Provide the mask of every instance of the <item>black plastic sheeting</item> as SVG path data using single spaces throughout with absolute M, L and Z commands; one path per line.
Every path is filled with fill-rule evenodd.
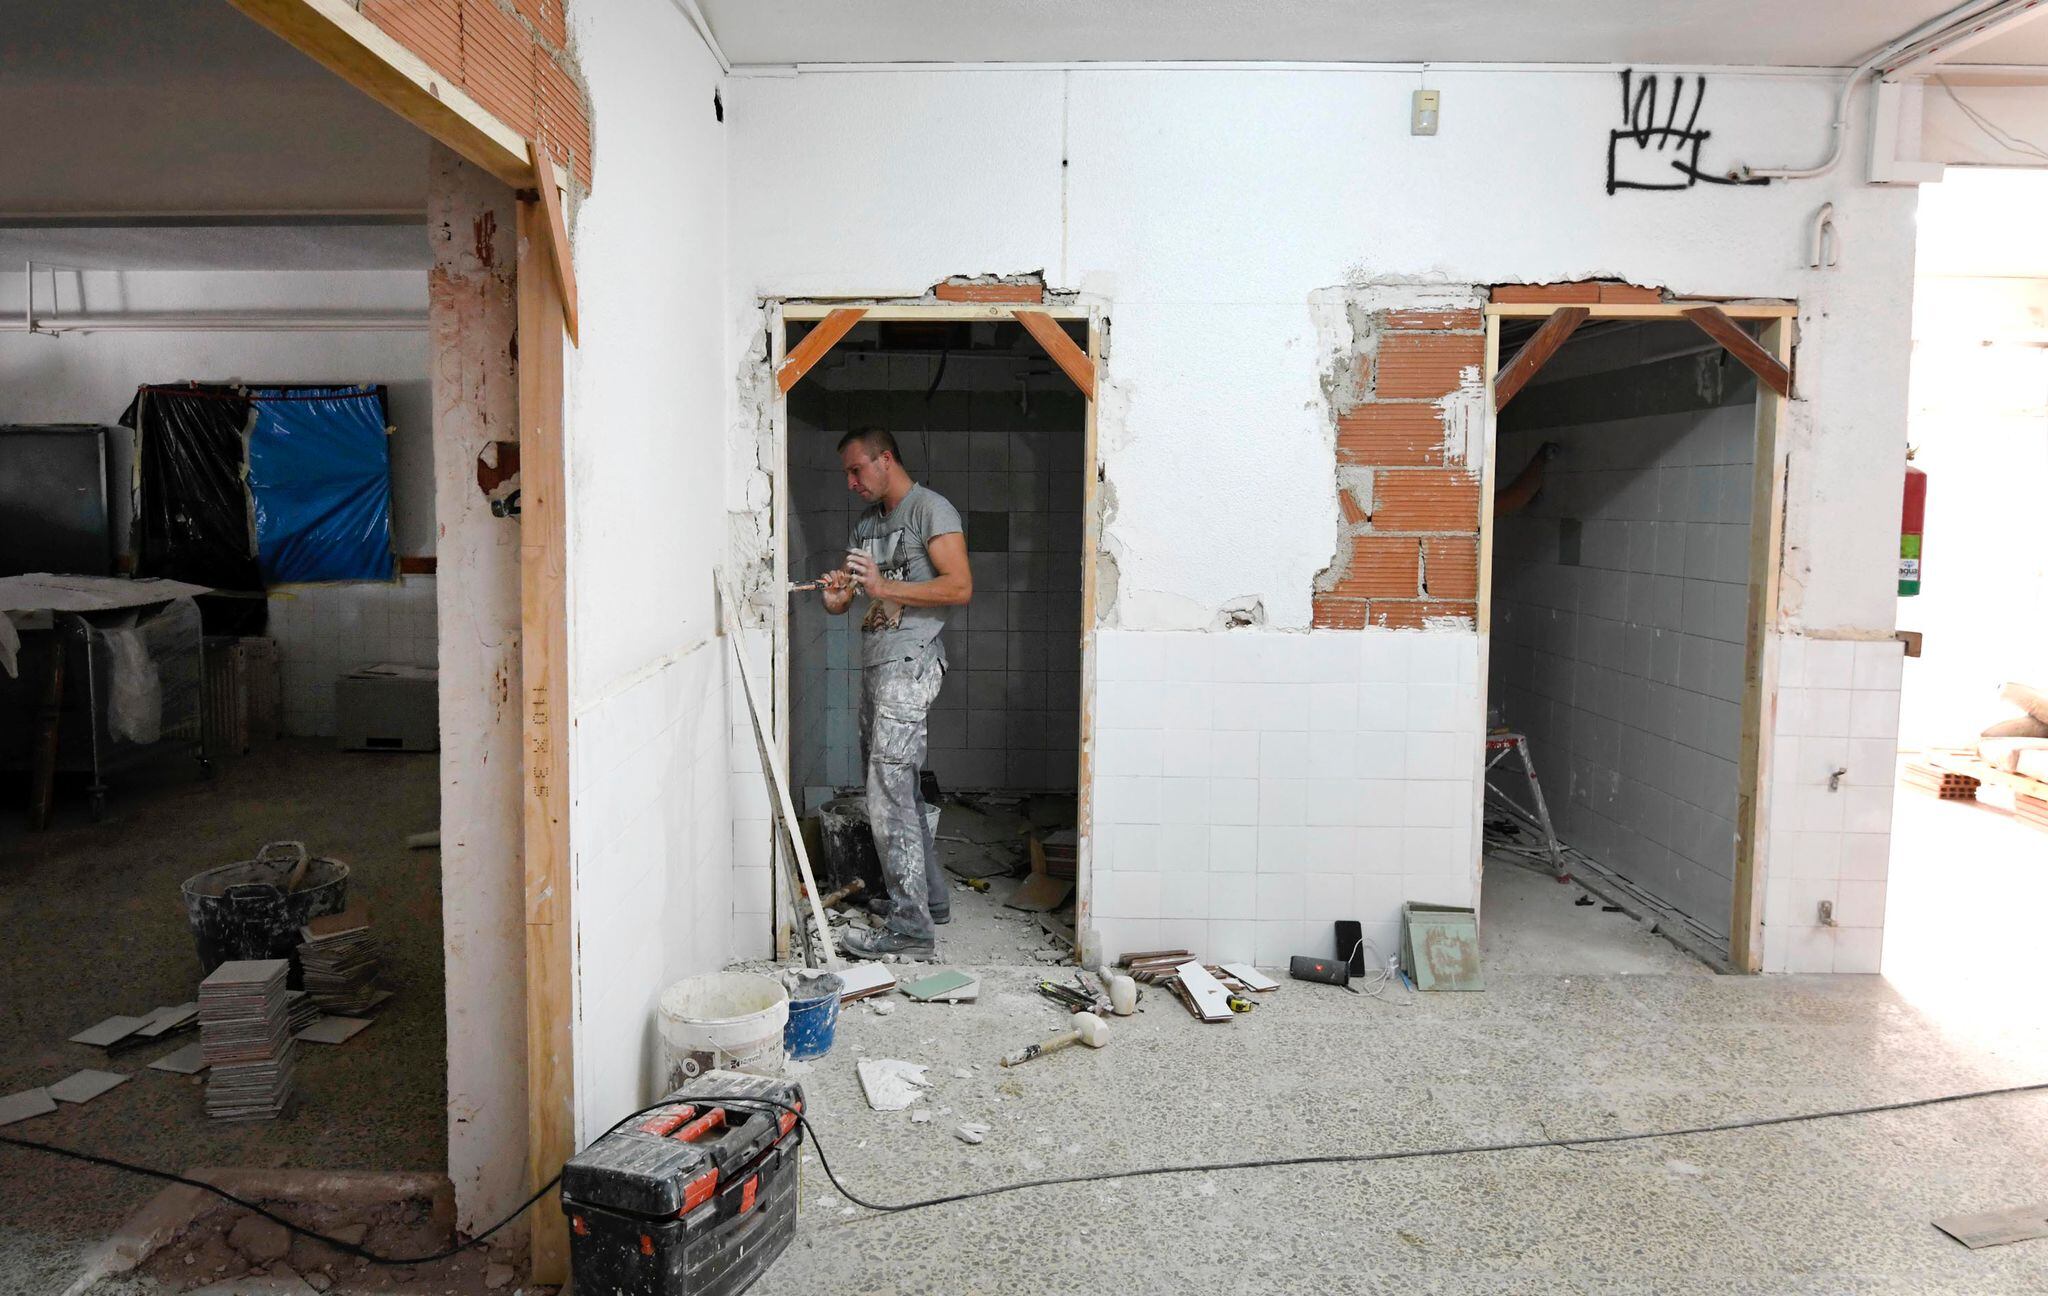
M 166 577 L 257 596 L 203 595 L 198 598 L 206 634 L 262 634 L 267 618 L 265 587 L 258 560 L 246 480 L 246 436 L 252 415 L 251 401 L 234 387 L 196 385 L 141 388 L 119 422 L 136 431 L 139 488 L 134 531 L 138 575 Z
M 143 387 L 120 421 L 136 431 L 140 498 L 136 521 L 137 569 L 140 575 L 165 577 L 232 590 L 261 591 L 264 585 L 257 559 L 246 480 L 246 436 L 252 412 L 250 399 L 230 387 Z

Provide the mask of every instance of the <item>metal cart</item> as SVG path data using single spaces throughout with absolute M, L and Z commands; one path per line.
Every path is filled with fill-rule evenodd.
M 104 816 L 109 777 L 172 752 L 192 756 L 209 777 L 213 769 L 202 738 L 202 619 L 194 601 L 188 596 L 157 605 L 103 611 L 51 613 L 49 629 L 23 631 L 16 677 L 0 676 L 0 733 L 33 737 L 40 692 L 53 651 L 65 652 L 63 694 L 58 732 L 57 773 L 89 775 L 89 809 L 95 821 Z M 32 740 L 0 751 L 0 769 L 27 771 L 31 760 Z

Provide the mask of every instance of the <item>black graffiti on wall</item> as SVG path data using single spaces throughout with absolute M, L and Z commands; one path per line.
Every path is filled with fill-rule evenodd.
M 1743 179 L 1702 170 L 1701 153 L 1712 132 L 1699 124 L 1706 86 L 1705 76 L 1671 75 L 1667 88 L 1656 73 L 1637 76 L 1632 69 L 1620 72 L 1623 128 L 1611 130 L 1608 148 L 1606 190 L 1610 196 L 1620 190 L 1685 190 L 1701 183 L 1724 185 L 1767 184 L 1764 178 Z

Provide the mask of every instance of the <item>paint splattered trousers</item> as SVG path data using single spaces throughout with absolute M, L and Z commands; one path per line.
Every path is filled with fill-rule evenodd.
M 947 913 L 949 895 L 924 814 L 918 779 L 927 751 L 927 713 L 939 693 L 945 664 L 935 649 L 921 657 L 869 665 L 862 670 L 860 737 L 866 772 L 866 801 L 870 823 L 891 904 L 889 929 L 903 936 L 926 942 L 935 939 L 934 903 L 941 914 Z

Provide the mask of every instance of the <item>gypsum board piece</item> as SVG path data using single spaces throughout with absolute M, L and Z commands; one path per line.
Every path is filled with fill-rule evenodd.
M 751 659 L 738 627 L 734 623 L 734 609 L 738 606 L 722 573 L 718 579 L 721 624 L 727 638 L 732 642 L 750 718 L 758 741 L 770 759 L 763 761 L 764 771 L 775 795 L 773 803 L 781 816 L 782 828 L 802 876 L 802 894 L 806 896 L 823 945 L 821 965 L 835 971 L 840 964 L 829 934 L 831 929 L 818 898 L 820 894 L 797 823 L 797 815 L 781 774 L 783 768 L 782 753 L 764 725 L 757 701 Z

